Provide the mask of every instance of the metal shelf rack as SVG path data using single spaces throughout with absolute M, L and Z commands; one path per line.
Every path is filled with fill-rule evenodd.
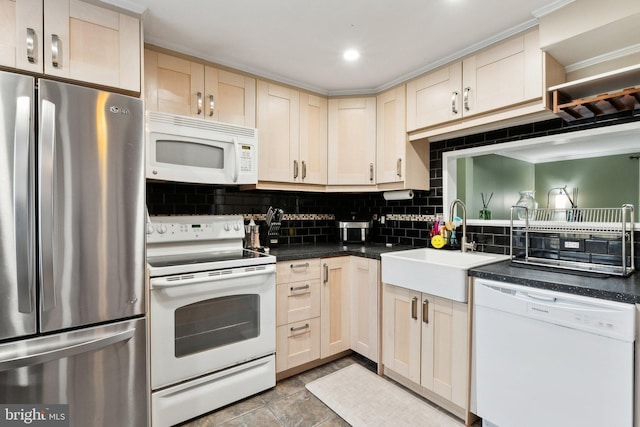
M 634 252 L 634 206 L 630 204 L 625 204 L 618 208 L 580 208 L 558 209 L 535 209 L 530 211 L 526 206 L 512 206 L 510 214 L 510 254 L 512 262 L 540 266 L 549 266 L 559 268 L 625 276 L 631 275 L 635 271 Z M 621 261 L 620 265 L 614 265 L 535 257 L 530 254 L 530 233 L 585 234 L 589 235 L 608 236 L 620 239 L 622 246 Z M 514 255 L 514 242 L 518 234 L 524 234 L 524 252 L 523 256 Z M 515 214 L 524 211 L 523 220 L 514 219 Z

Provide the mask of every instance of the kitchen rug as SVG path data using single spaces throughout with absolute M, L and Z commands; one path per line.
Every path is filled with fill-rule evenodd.
M 353 364 L 347 367 L 309 383 L 306 388 L 353 427 L 397 426 L 446 427 L 460 427 L 465 424 L 442 412 L 408 392 L 361 366 L 357 364 Z

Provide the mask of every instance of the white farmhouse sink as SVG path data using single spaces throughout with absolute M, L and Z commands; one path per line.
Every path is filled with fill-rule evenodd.
M 442 297 L 461 302 L 468 302 L 468 288 L 467 284 L 468 270 L 472 268 L 508 259 L 509 256 L 477 252 L 467 252 L 440 250 L 428 248 L 422 248 L 381 254 L 381 266 L 382 282 L 401 287 Z

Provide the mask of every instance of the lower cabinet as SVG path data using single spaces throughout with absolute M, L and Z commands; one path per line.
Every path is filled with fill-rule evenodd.
M 320 358 L 320 258 L 277 263 L 276 277 L 277 285 L 276 297 L 277 301 L 276 316 L 276 371 L 280 372 Z
M 326 258 L 321 260 L 323 275 L 321 287 L 321 357 L 325 358 L 350 349 L 350 291 L 349 256 Z
M 415 389 L 465 420 L 468 405 L 469 385 L 469 363 L 468 304 L 457 302 L 391 285 L 383 284 L 383 291 L 382 337 L 383 343 L 382 356 L 385 372 L 393 378 L 399 376 L 413 383 Z M 447 402 L 454 406 L 446 406 Z
M 378 260 L 359 257 L 351 257 L 351 349 L 377 363 L 379 359 L 379 304 L 379 268 L 380 264 Z
M 355 256 L 341 256 L 339 257 L 307 259 L 277 263 L 276 362 L 276 371 L 280 373 L 307 363 L 321 360 L 351 349 L 378 363 L 379 355 L 379 261 Z

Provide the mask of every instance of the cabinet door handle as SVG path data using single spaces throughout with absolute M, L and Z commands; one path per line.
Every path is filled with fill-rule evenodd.
M 291 269 L 302 268 L 307 268 L 309 267 L 309 263 L 307 261 L 306 263 L 296 264 L 291 264 L 290 267 Z
M 412 319 L 417 319 L 417 302 L 418 298 L 417 297 L 413 297 L 412 299 L 411 306 L 411 315 Z
M 429 303 L 428 299 L 426 299 L 423 301 L 422 310 L 422 318 L 424 323 L 428 324 L 429 322 L 428 309 L 429 311 Z
M 400 158 L 398 158 L 397 163 L 397 175 L 400 179 L 402 176 L 402 159 Z
M 298 161 L 296 160 L 294 160 L 293 165 L 294 169 L 293 178 L 296 179 L 297 179 L 299 172 Z
M 209 95 L 209 109 L 210 109 L 209 113 L 209 117 L 213 116 L 214 112 L 214 106 L 215 104 L 213 95 Z
M 307 322 L 305 325 L 297 327 L 292 327 L 291 326 L 290 331 L 293 332 L 304 330 L 309 328 L 310 326 Z
M 61 53 L 60 39 L 59 39 L 58 35 L 54 34 L 51 35 L 52 66 L 55 68 L 60 68 L 60 64 L 59 57 Z
M 305 179 L 307 174 L 306 169 L 306 161 L 303 161 L 301 162 L 302 166 L 302 179 Z
M 298 291 L 307 290 L 311 287 L 310 286 L 309 284 L 304 284 L 306 285 L 294 287 L 290 287 L 290 291 L 294 292 Z
M 324 284 L 328 283 L 328 279 L 329 269 L 327 264 L 326 263 L 323 265 L 324 271 L 324 277 L 323 282 Z
M 202 93 L 201 92 L 197 92 L 197 115 L 199 115 L 202 113 L 203 101 Z
M 370 163 L 370 169 L 369 167 L 370 177 L 370 181 L 373 182 L 374 178 L 374 164 L 372 163 Z
M 456 108 L 456 104 L 458 93 L 459 92 L 456 91 L 452 92 L 451 104 L 451 108 L 452 114 L 456 115 L 458 114 L 458 110 Z
M 464 107 L 465 111 L 469 111 L 470 110 L 469 105 L 469 93 L 471 89 L 470 87 L 466 87 L 464 90 L 464 94 L 463 99 Z
M 27 28 L 27 58 L 29 63 L 36 63 L 35 51 L 36 49 L 36 34 L 34 28 Z

